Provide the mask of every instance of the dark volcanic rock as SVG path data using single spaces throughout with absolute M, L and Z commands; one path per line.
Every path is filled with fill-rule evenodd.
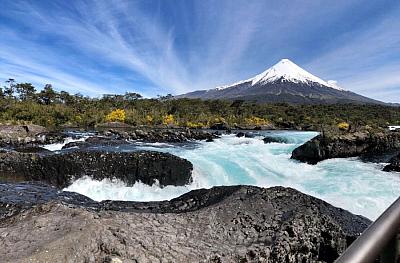
M 70 142 L 66 144 L 63 147 L 62 145 L 62 150 L 67 149 L 76 148 L 80 148 L 80 149 L 88 147 L 92 145 L 93 144 L 88 143 L 84 141 L 73 141 L 75 142 Z
M 67 135 L 63 133 L 59 132 L 44 132 L 46 133 L 41 133 L 36 136 L 37 138 L 36 143 L 41 144 L 48 144 L 59 143 L 64 141 L 65 138 L 66 140 Z
M 16 151 L 22 153 L 32 153 L 49 154 L 53 152 L 51 151 L 39 146 L 32 146 L 26 145 L 28 146 L 20 146 L 14 149 Z
M 3 262 L 108 262 L 152 262 L 156 261 L 177 262 L 333 262 L 358 235 L 371 223 L 369 220 L 332 206 L 327 203 L 289 188 L 277 187 L 265 189 L 247 186 L 216 187 L 208 190 L 196 190 L 170 201 L 154 202 L 134 202 L 108 201 L 98 203 L 74 193 L 60 192 L 55 188 L 32 184 L 0 184 L 0 252 Z
M 191 172 L 193 168 L 192 164 L 186 160 L 167 153 L 144 151 L 132 152 L 134 153 L 91 151 L 77 151 L 69 153 L 46 155 L 15 153 L 17 152 L 0 153 L 0 179 L 6 180 L 7 179 L 21 181 L 38 181 L 45 182 L 60 188 L 68 187 L 73 181 L 84 176 L 88 176 L 96 180 L 101 180 L 107 178 L 112 179 L 116 178 L 121 180 L 128 185 L 132 185 L 136 182 L 140 181 L 151 186 L 157 179 L 161 186 L 172 185 L 184 185 L 191 182 Z
M 129 144 L 129 142 L 125 140 L 121 139 L 116 139 L 112 137 L 97 136 L 93 136 L 88 138 L 84 141 L 77 141 L 68 143 L 61 148 L 64 149 L 77 148 L 81 149 L 90 147 L 95 146 L 116 146 L 120 145 Z
M 315 164 L 320 161 L 331 158 L 342 158 L 367 155 L 379 154 L 396 149 L 400 149 L 400 133 L 379 133 L 357 132 L 342 135 L 330 136 L 319 135 L 296 149 L 292 153 L 292 159 L 294 159 L 312 164 Z
M 228 125 L 229 124 L 224 123 L 217 123 L 212 125 L 211 124 L 210 129 L 215 130 L 228 130 L 229 132 L 230 128 Z
M 35 206 L 54 200 L 61 201 L 67 204 L 72 205 L 86 207 L 98 207 L 97 203 L 89 198 L 80 194 L 72 192 L 63 192 L 55 187 L 39 182 L 23 182 L 21 183 L 0 183 L 0 228 L 1 230 L 2 220 L 11 216 L 19 213 L 24 210 L 29 209 Z
M 252 138 L 256 137 L 257 134 L 250 132 L 246 132 L 248 133 L 245 133 L 244 137 L 247 138 Z
M 238 138 L 243 137 L 245 136 L 245 133 L 241 132 L 238 132 L 236 135 L 236 137 L 240 137 Z
M 155 142 L 182 143 L 194 140 L 203 140 L 210 142 L 219 137 L 217 134 L 206 131 L 200 130 L 178 129 L 137 129 L 128 131 L 126 130 L 119 130 L 112 129 L 100 132 L 100 135 L 92 136 L 83 141 L 72 142 L 64 145 L 62 149 L 78 148 L 82 149 L 94 146 L 115 146 L 132 143 L 132 141 L 137 141 L 153 143 Z
M 400 172 L 400 153 L 396 156 L 395 156 L 390 160 L 388 165 L 384 167 L 384 171 L 393 171 Z
M 268 136 L 264 137 L 263 141 L 265 142 L 263 143 L 288 143 L 287 139 L 280 137 L 279 137 Z
M 215 139 L 219 137 L 215 134 L 207 131 L 202 130 L 180 129 L 144 129 L 126 130 L 122 130 L 110 129 L 112 130 L 103 131 L 102 134 L 106 136 L 111 136 L 115 139 L 126 140 L 137 140 L 147 142 L 186 142 L 192 140 L 206 140 Z

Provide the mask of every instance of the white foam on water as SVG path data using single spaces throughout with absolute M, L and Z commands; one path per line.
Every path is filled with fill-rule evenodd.
M 139 182 L 130 187 L 126 186 L 122 181 L 118 180 L 103 179 L 102 181 L 93 180 L 88 177 L 84 177 L 75 181 L 72 185 L 64 189 L 64 191 L 78 192 L 79 193 L 87 196 L 96 201 L 109 200 L 125 200 L 148 201 L 156 201 L 169 200 L 188 192 L 191 190 L 200 188 L 205 186 L 207 184 L 200 183 L 201 177 L 200 179 L 195 169 L 193 172 L 193 183 L 185 186 L 172 186 L 160 187 L 158 183 L 151 186 Z
M 281 186 L 291 187 L 303 192 L 322 199 L 333 205 L 346 209 L 356 214 L 360 214 L 372 219 L 376 218 L 400 195 L 400 174 L 394 173 L 382 172 L 382 165 L 362 162 L 356 158 L 337 159 L 325 160 L 313 166 L 290 159 L 292 150 L 318 134 L 314 132 L 277 132 L 270 135 L 288 138 L 290 144 L 276 143 L 265 144 L 260 138 L 238 138 L 233 135 L 223 136 L 213 142 L 203 142 L 193 149 L 172 146 L 152 149 L 171 153 L 186 159 L 194 164 L 194 181 L 191 185 L 178 187 L 170 186 L 162 188 L 156 185 L 148 186 L 141 183 L 137 183 L 131 187 L 126 187 L 122 182 L 105 180 L 100 182 L 85 178 L 77 181 L 65 190 L 78 192 L 96 200 L 112 199 L 117 200 L 146 201 L 166 200 L 176 197 L 193 189 L 204 188 L 221 185 L 236 185 L 240 184 L 253 185 L 262 187 Z M 143 149 L 149 149 L 146 145 Z
M 59 151 L 63 148 L 62 147 L 71 142 L 84 141 L 90 136 L 84 136 L 81 138 L 75 139 L 71 137 L 67 137 L 64 141 L 59 143 L 49 144 L 42 146 L 44 148 L 51 151 Z

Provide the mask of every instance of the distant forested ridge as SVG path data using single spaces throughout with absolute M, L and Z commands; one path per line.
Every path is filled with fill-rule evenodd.
M 262 104 L 238 100 L 234 101 L 187 99 L 174 99 L 171 95 L 161 96 L 155 99 L 146 99 L 137 93 L 127 93 L 123 95 L 104 95 L 100 98 L 92 98 L 77 94 L 71 94 L 65 91 L 58 92 L 49 84 L 39 91 L 31 83 L 18 83 L 13 79 L 9 79 L 0 91 L 0 123 L 31 123 L 54 128 L 67 126 L 82 127 L 90 127 L 104 122 L 119 121 L 134 126 L 208 128 L 222 123 L 229 127 L 253 128 L 262 126 L 273 128 L 301 129 L 306 130 L 319 130 L 321 126 L 326 125 L 347 129 L 354 127 L 361 127 L 384 128 L 389 125 L 400 125 L 400 108 L 381 105 L 354 105 L 350 104 L 332 105 L 292 105 L 284 103 L 274 104 Z

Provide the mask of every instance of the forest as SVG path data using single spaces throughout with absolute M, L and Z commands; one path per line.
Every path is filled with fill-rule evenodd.
M 18 83 L 13 79 L 9 79 L 0 91 L 0 123 L 5 124 L 30 123 L 36 124 L 51 128 L 70 127 L 92 127 L 107 122 L 121 122 L 134 126 L 168 127 L 208 128 L 219 123 L 234 128 L 255 128 L 263 126 L 273 128 L 312 130 L 320 130 L 324 126 L 330 126 L 345 130 L 360 127 L 385 128 L 389 125 L 400 125 L 400 108 L 395 106 L 342 104 L 336 105 L 290 105 L 285 103 L 271 104 L 263 104 L 239 100 L 234 101 L 187 99 L 176 99 L 171 95 L 148 99 L 137 93 L 128 92 L 122 95 L 106 94 L 96 99 L 78 94 L 71 94 L 65 91 L 57 91 L 49 84 L 39 91 L 30 83 Z

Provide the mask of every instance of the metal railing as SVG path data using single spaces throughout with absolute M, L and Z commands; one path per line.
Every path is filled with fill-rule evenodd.
M 398 235 L 400 227 L 400 196 L 384 213 L 363 232 L 361 236 L 354 241 L 347 249 L 335 262 L 338 263 L 364 263 L 375 262 L 379 257 L 381 263 L 398 262 L 400 253 L 400 241 Z

